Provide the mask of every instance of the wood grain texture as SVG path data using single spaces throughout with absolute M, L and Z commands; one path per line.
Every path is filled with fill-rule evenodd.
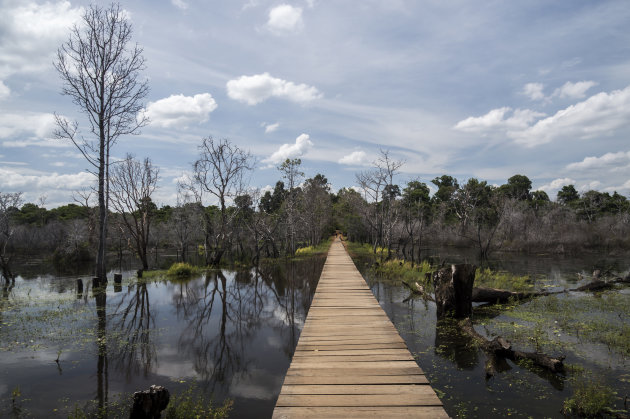
M 339 240 L 335 240 L 330 249 L 290 367 L 287 373 L 273 414 L 273 418 L 347 418 L 351 417 L 426 418 L 448 418 L 441 402 L 393 325 L 374 297 Z

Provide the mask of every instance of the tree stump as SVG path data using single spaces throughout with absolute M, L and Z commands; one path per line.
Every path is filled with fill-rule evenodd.
M 130 419 L 159 419 L 161 415 L 161 411 L 167 408 L 170 398 L 170 394 L 168 390 L 162 386 L 152 385 L 148 390 L 135 392 L 133 396 L 133 404 L 130 415 Z
M 472 316 L 472 292 L 476 269 L 476 265 L 466 264 L 455 264 L 448 268 L 444 268 L 437 271 L 433 274 L 433 280 L 437 310 L 437 317 L 440 318 L 446 317 L 465 318 Z

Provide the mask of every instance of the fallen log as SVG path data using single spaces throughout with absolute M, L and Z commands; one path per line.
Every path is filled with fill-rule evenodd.
M 564 367 L 563 363 L 564 357 L 555 358 L 548 355 L 536 352 L 526 352 L 514 350 L 510 342 L 499 336 L 489 340 L 476 331 L 470 318 L 467 318 L 459 321 L 459 326 L 461 330 L 472 338 L 473 340 L 491 359 L 486 364 L 486 377 L 489 378 L 495 375 L 496 371 L 494 366 L 498 358 L 507 358 L 517 362 L 523 360 L 530 360 L 536 365 L 554 373 L 560 373 L 564 371 Z
M 512 300 L 518 300 L 530 298 L 534 296 L 538 296 L 544 294 L 539 292 L 516 292 L 500 289 L 481 287 L 475 287 L 472 291 L 472 302 L 481 303 L 504 303 L 511 299 Z

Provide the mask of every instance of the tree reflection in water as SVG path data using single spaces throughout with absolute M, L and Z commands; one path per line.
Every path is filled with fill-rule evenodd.
M 107 345 L 107 328 L 106 309 L 107 297 L 105 288 L 94 288 L 93 291 L 96 303 L 97 323 L 97 349 L 98 353 L 97 358 L 97 399 L 99 412 L 103 412 L 108 400 L 108 368 Z
M 237 372 L 240 376 L 248 376 L 256 359 L 249 354 L 258 332 L 264 327 L 279 329 L 280 336 L 290 333 L 289 339 L 282 339 L 282 350 L 288 358 L 292 355 L 315 288 L 323 260 L 309 263 L 274 265 L 228 274 L 218 271 L 209 271 L 202 279 L 178 283 L 173 298 L 177 315 L 185 324 L 178 341 L 178 348 L 181 356 L 192 360 L 195 371 L 211 392 L 218 386 L 224 387 Z
M 156 346 L 151 338 L 155 330 L 155 323 L 154 316 L 151 312 L 149 293 L 145 282 L 139 282 L 135 286 L 130 285 L 127 293 L 119 302 L 112 317 L 114 318 L 112 329 L 119 337 L 116 343 L 114 356 L 116 370 L 124 371 L 127 382 L 141 373 L 146 378 L 150 372 L 157 358 Z

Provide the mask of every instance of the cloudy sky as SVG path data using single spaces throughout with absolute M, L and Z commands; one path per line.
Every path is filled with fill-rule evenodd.
M 134 27 L 134 39 L 143 48 L 151 90 L 145 104 L 151 122 L 140 135 L 121 139 L 113 151 L 114 158 L 130 152 L 141 158 L 148 156 L 161 170 L 161 185 L 156 201 L 160 204 L 175 202 L 176 180 L 191 167 L 203 136 L 228 139 L 257 156 L 258 164 L 250 182 L 259 188 L 274 184 L 280 177 L 276 164 L 289 157 L 301 157 L 306 175 L 325 174 L 335 189 L 354 185 L 356 172 L 366 169 L 383 148 L 405 163 L 398 183 L 417 178 L 428 183 L 433 177 L 448 173 L 463 181 L 473 176 L 500 185 L 516 173 L 528 175 L 536 188 L 544 189 L 553 197 L 562 185 L 573 183 L 580 191 L 592 188 L 630 195 L 630 12 L 627 1 L 412 1 L 232 0 L 122 0 Z M 68 30 L 90 3 L 83 1 L 0 0 L 0 192 L 23 191 L 30 202 L 45 194 L 48 207 L 70 202 L 72 191 L 94 182 L 86 162 L 69 143 L 52 139 L 53 112 L 85 122 L 69 98 L 60 94 L 61 82 L 52 65 L 56 50 L 68 37 Z

